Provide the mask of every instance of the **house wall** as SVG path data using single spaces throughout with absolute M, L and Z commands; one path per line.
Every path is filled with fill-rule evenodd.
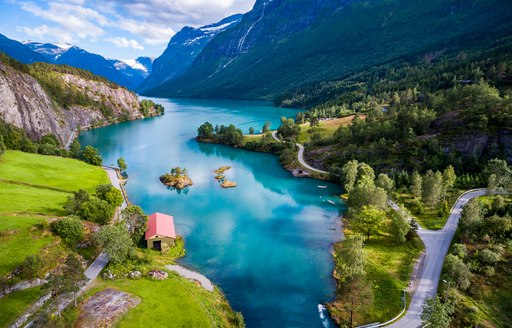
M 166 242 L 170 247 L 174 246 L 175 244 L 174 238 L 166 237 L 154 237 L 156 238 L 151 238 L 147 240 L 147 247 L 148 249 L 152 249 L 153 247 L 153 242 L 156 241 Z

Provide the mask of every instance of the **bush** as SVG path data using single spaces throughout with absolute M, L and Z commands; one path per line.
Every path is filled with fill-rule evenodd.
M 88 221 L 94 222 L 103 225 L 108 224 L 112 218 L 114 214 L 114 209 L 107 201 L 96 198 L 91 198 L 91 199 L 83 203 L 80 209 L 79 214 L 82 219 Z
M 81 189 L 73 194 L 75 195 L 74 196 L 70 196 L 64 206 L 64 208 L 68 214 L 79 214 L 83 203 L 89 201 L 91 197 L 88 192 L 82 189 Z
M 481 263 L 489 265 L 492 265 L 496 263 L 501 260 L 501 256 L 498 254 L 489 249 L 485 249 L 478 253 L 478 258 Z
M 20 278 L 30 280 L 37 278 L 42 277 L 42 270 L 44 266 L 44 262 L 40 255 L 33 255 L 25 258 L 24 262 L 20 265 Z
M 111 206 L 116 207 L 120 206 L 123 203 L 124 199 L 122 194 L 120 190 L 114 187 L 110 184 L 105 184 L 103 185 L 98 185 L 96 188 L 96 194 L 99 199 L 107 201 Z
M 101 166 L 103 161 L 101 156 L 99 154 L 99 150 L 89 145 L 87 146 L 86 146 L 82 152 L 81 157 L 83 161 L 92 165 Z
M 75 245 L 83 240 L 85 234 L 83 225 L 79 218 L 72 217 L 68 217 L 60 220 L 52 224 L 52 230 L 67 243 L 71 245 Z
M 110 256 L 110 260 L 114 263 L 121 263 L 134 254 L 134 245 L 128 232 L 123 225 L 109 225 L 101 228 L 94 236 L 94 240 L 97 245 L 104 248 L 105 252 Z

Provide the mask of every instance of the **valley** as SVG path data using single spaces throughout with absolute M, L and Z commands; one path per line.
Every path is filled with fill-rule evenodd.
M 0 327 L 143 327 L 374 327 L 508 327 L 511 321 L 510 266 L 512 248 L 512 30 L 510 1 L 458 0 L 302 0 L 172 1 L 38 1 L 0 3 L 0 279 Z

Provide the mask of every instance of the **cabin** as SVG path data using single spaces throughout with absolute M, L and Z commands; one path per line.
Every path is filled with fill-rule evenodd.
M 147 248 L 162 251 L 162 243 L 167 243 L 170 247 L 175 245 L 176 236 L 173 217 L 168 215 L 156 212 L 150 215 L 147 224 L 147 229 L 145 235 L 145 239 L 147 243 Z

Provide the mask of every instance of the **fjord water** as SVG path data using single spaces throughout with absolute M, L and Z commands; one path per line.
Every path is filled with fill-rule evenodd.
M 234 124 L 246 133 L 251 125 L 258 131 L 268 119 L 273 128 L 277 127 L 281 116 L 294 117 L 297 110 L 273 108 L 268 103 L 236 101 L 177 100 L 153 99 L 165 106 L 165 116 L 125 123 L 84 132 L 80 136 L 80 143 L 99 148 L 105 164 L 115 164 L 118 157 L 124 157 L 128 165 L 129 178 L 126 188 L 131 202 L 140 205 L 148 214 L 157 211 L 173 215 L 177 232 L 185 237 L 187 253 L 180 263 L 206 275 L 223 290 L 234 309 L 243 313 L 248 327 L 325 327 L 332 326 L 318 304 L 330 301 L 334 297 L 335 283 L 332 278 L 333 263 L 331 253 L 331 244 L 341 238 L 339 213 L 344 207 L 334 195 L 341 192 L 338 186 L 311 179 L 295 178 L 279 164 L 277 156 L 234 149 L 226 146 L 197 143 L 194 139 L 198 126 L 206 121 L 216 124 Z M 160 184 L 158 177 L 177 165 L 186 168 L 195 185 L 179 193 Z M 235 189 L 222 189 L 214 178 L 214 170 L 226 164 L 233 168 L 226 173 L 227 179 L 239 183 Z M 164 301 L 166 295 L 157 295 Z M 328 203 L 329 198 L 335 205 Z

